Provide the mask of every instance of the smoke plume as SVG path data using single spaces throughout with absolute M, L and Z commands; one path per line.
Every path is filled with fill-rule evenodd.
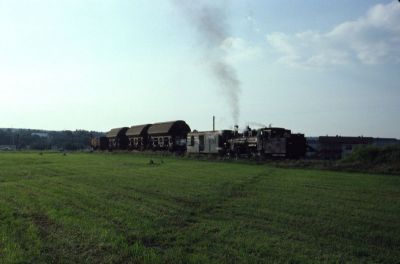
M 186 18 L 195 28 L 199 36 L 201 43 L 204 48 L 204 55 L 210 70 L 215 78 L 217 79 L 223 93 L 229 105 L 234 123 L 238 124 L 240 111 L 239 106 L 240 82 L 237 76 L 236 69 L 225 60 L 225 55 L 223 51 L 220 47 L 221 43 L 227 38 L 230 37 L 229 30 L 226 19 L 227 13 L 226 15 L 227 6 L 226 2 L 221 6 L 209 5 L 205 4 L 205 1 L 185 0 L 173 0 L 173 3 L 181 9 Z

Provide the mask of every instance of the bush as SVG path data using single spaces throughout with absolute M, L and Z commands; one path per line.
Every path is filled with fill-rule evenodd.
M 355 149 L 352 154 L 347 157 L 339 162 L 339 167 L 343 167 L 347 169 L 352 169 L 362 171 L 375 172 L 396 174 L 400 174 L 400 145 L 394 145 L 392 146 L 381 147 L 373 146 L 365 146 Z
M 373 146 L 366 146 L 355 149 L 351 155 L 347 157 L 344 161 L 367 163 L 381 164 L 386 163 L 400 163 L 400 146 L 394 146 L 381 147 Z

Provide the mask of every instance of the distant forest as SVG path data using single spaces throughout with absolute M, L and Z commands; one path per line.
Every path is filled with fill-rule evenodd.
M 79 130 L 71 131 L 67 130 L 63 131 L 50 131 L 26 129 L 18 129 L 4 128 L 0 130 L 0 145 L 4 145 L 15 146 L 16 149 L 50 150 L 81 150 L 90 148 L 90 142 L 92 137 L 97 137 L 104 134 L 99 132 L 93 131 Z

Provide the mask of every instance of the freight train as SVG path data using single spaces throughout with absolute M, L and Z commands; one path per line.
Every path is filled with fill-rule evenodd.
M 103 137 L 93 138 L 91 144 L 94 150 L 112 151 L 117 150 L 146 151 L 165 151 L 177 153 L 216 155 L 230 157 L 237 157 L 285 158 L 296 159 L 306 156 L 306 140 L 303 134 L 295 134 L 287 129 L 275 127 L 266 127 L 258 129 L 250 129 L 248 126 L 241 134 L 236 126 L 234 130 L 205 131 L 192 131 L 185 121 L 179 120 L 174 121 L 128 127 L 124 127 L 112 129 Z

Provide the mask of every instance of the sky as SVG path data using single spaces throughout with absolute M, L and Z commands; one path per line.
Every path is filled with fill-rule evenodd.
M 247 125 L 257 128 L 264 125 L 284 127 L 310 136 L 329 135 L 389 137 L 400 138 L 400 5 L 398 1 L 359 0 L 355 1 L 341 0 L 286 0 L 237 0 L 205 1 L 163 0 L 0 0 L 0 127 L 44 129 L 51 130 L 79 129 L 105 131 L 118 127 L 174 120 L 185 120 L 192 129 L 212 130 L 212 116 L 216 115 L 216 129 L 232 128 L 236 122 L 243 128 Z

